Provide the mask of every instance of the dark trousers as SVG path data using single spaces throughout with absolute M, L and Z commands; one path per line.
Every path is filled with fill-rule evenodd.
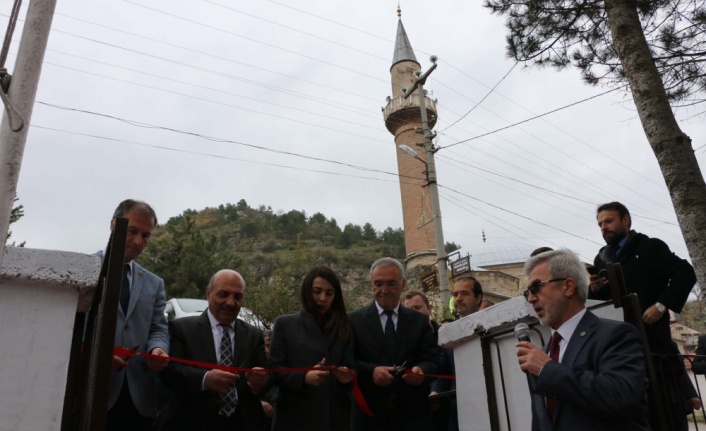
M 425 413 L 420 415 L 417 411 L 407 409 L 391 408 L 382 412 L 374 417 L 369 417 L 354 407 L 351 416 L 351 431 L 431 431 L 433 427 L 431 413 Z
M 114 406 L 108 411 L 105 430 L 108 431 L 151 431 L 153 428 L 153 419 L 143 416 L 139 413 L 132 400 L 129 391 L 127 380 L 125 380 L 118 398 Z

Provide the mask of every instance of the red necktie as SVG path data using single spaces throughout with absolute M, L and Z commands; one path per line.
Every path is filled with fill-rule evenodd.
M 555 331 L 551 339 L 549 355 L 552 360 L 558 363 L 559 359 L 560 348 L 559 343 L 562 338 L 559 332 Z M 551 397 L 546 397 L 546 404 L 548 413 L 553 423 L 555 416 L 555 404 L 554 406 L 555 400 Z

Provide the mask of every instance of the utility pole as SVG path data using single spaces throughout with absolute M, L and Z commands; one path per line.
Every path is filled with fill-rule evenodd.
M 405 97 L 409 97 L 418 89 L 419 104 L 421 112 L 422 126 L 422 131 L 424 139 L 423 146 L 425 153 L 426 174 L 432 206 L 436 252 L 437 256 L 437 265 L 439 276 L 439 286 L 441 303 L 444 310 L 448 312 L 448 305 L 450 298 L 450 294 L 447 270 L 447 256 L 445 250 L 445 243 L 443 233 L 442 222 L 438 189 L 434 155 L 437 150 L 434 146 L 432 141 L 435 136 L 429 128 L 426 107 L 424 89 L 423 87 L 428 77 L 437 68 L 436 57 L 431 55 L 432 67 L 423 74 L 416 72 L 419 75 L 411 89 L 407 90 L 401 90 L 405 93 Z
M 10 82 L 7 95 L 3 94 L 2 98 L 5 108 L 0 129 L 0 236 L 3 252 L 9 227 L 9 222 L 19 176 L 23 155 L 43 61 L 57 0 L 30 0 L 15 64 L 15 73 Z M 4 252 L 0 254 L 0 264 L 1 266 Z M 9 47 L 9 41 L 4 45 Z M 9 77 L 5 76 L 3 81 Z

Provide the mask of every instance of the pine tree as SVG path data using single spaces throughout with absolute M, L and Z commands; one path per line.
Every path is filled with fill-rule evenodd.
M 535 65 L 562 68 L 572 65 L 579 68 L 586 82 L 620 87 L 629 86 L 644 131 L 661 168 L 691 258 L 701 285 L 706 285 L 706 216 L 706 186 L 691 145 L 691 140 L 680 128 L 675 118 L 670 101 L 676 107 L 703 103 L 706 86 L 706 6 L 704 1 L 658 0 L 485 0 L 485 6 L 494 13 L 507 16 L 507 43 L 508 55 L 516 60 Z

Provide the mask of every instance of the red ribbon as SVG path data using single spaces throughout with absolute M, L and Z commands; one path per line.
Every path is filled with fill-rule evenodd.
M 270 373 L 277 372 L 297 372 L 320 371 L 330 371 L 340 368 L 336 366 L 306 367 L 278 368 L 259 369 L 235 367 L 173 357 L 165 358 L 165 357 L 122 347 L 115 347 L 113 354 L 120 357 L 127 358 L 135 356 L 142 356 L 146 358 L 165 359 L 174 362 L 206 369 L 216 369 L 228 372 L 236 373 L 241 372 L 266 372 Z M 353 396 L 358 406 L 364 413 L 370 417 L 374 416 L 363 396 L 359 386 L 357 373 L 352 370 L 348 370 L 354 375 L 352 388 Z M 455 380 L 455 376 L 448 375 L 423 374 L 425 377 Z M 403 373 L 406 375 L 422 375 L 408 369 Z
M 332 366 L 310 367 L 276 368 L 259 369 L 236 367 L 197 361 L 174 357 L 165 358 L 165 357 L 122 347 L 114 347 L 113 355 L 121 357 L 127 358 L 139 355 L 148 358 L 160 359 L 192 366 L 209 369 L 216 369 L 233 373 L 244 372 L 266 372 L 270 373 L 277 372 L 297 372 L 320 371 L 328 371 L 337 369 L 340 367 Z M 352 370 L 348 370 L 353 374 L 353 385 L 352 390 L 354 398 L 359 408 L 370 417 L 374 416 L 363 396 L 359 386 L 357 373 Z

